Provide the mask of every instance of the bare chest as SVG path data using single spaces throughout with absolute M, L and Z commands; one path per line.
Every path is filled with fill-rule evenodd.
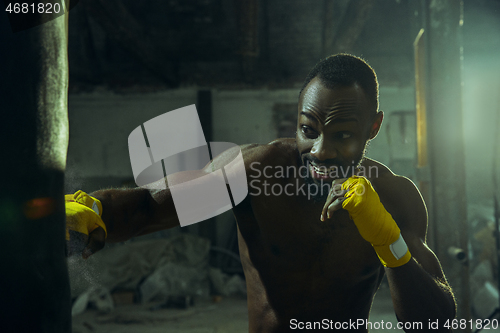
M 286 198 L 273 196 L 251 198 L 251 210 L 237 216 L 240 233 L 245 246 L 249 262 L 263 274 L 272 278 L 279 278 L 279 274 L 286 271 L 289 277 L 296 276 L 301 279 L 315 280 L 320 285 L 322 280 L 329 281 L 335 280 L 341 283 L 355 284 L 371 275 L 380 267 L 380 263 L 371 245 L 363 239 L 346 211 L 342 210 L 335 212 L 332 218 L 324 222 L 319 221 L 323 204 L 305 200 L 299 197 Z
M 234 211 L 238 222 L 239 232 L 240 253 L 247 281 L 250 326 L 264 325 L 266 329 L 255 329 L 250 331 L 280 331 L 294 318 L 303 318 L 309 320 L 325 318 L 340 320 L 353 317 L 360 318 L 367 318 L 372 298 L 382 276 L 381 264 L 371 245 L 363 239 L 346 211 L 342 210 L 335 212 L 332 218 L 324 222 L 319 221 L 323 205 L 299 196 L 263 195 L 250 198 L 245 205 Z

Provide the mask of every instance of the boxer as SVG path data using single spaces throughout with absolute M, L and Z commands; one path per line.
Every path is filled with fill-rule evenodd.
M 409 179 L 394 174 L 385 166 L 364 156 L 367 143 L 376 137 L 382 124 L 383 114 L 378 108 L 378 84 L 375 72 L 364 60 L 350 55 L 340 54 L 327 58 L 316 65 L 309 74 L 299 95 L 296 139 L 279 139 L 264 145 L 253 144 L 241 146 L 247 179 L 251 189 L 247 198 L 232 210 L 237 221 L 239 248 L 247 285 L 250 332 L 289 332 L 305 329 L 317 330 L 338 328 L 367 333 L 368 326 L 351 324 L 368 320 L 373 297 L 383 277 L 387 276 L 396 315 L 401 323 L 423 322 L 424 331 L 429 320 L 438 321 L 441 325 L 437 332 L 449 331 L 443 326 L 447 319 L 454 319 L 456 309 L 454 297 L 437 258 L 426 244 L 427 211 L 419 191 Z M 113 242 L 180 225 L 168 187 L 164 190 L 132 189 L 112 189 L 93 192 L 81 206 L 88 222 L 79 222 L 90 236 L 84 253 L 85 257 L 104 247 L 104 241 Z M 228 164 L 235 152 L 227 152 L 217 157 L 197 175 L 207 174 Z M 270 177 L 270 169 L 296 168 L 305 171 Z M 90 209 L 97 201 L 98 211 Z M 74 229 L 73 222 L 68 222 L 68 229 Z M 416 331 L 407 325 L 406 332 Z

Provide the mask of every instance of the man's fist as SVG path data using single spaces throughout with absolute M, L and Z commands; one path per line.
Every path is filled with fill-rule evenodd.
M 346 199 L 342 203 L 342 207 L 349 212 L 349 215 L 356 225 L 362 237 L 373 245 L 378 246 L 387 244 L 391 244 L 397 240 L 401 231 L 390 214 L 385 209 L 381 202 L 377 193 L 373 188 L 371 184 L 366 178 L 354 176 L 345 181 L 342 185 L 342 189 L 348 191 L 345 195 Z
M 323 214 L 327 213 L 328 219 L 332 211 L 342 208 L 348 211 L 360 234 L 365 240 L 371 243 L 384 266 L 391 267 L 395 267 L 400 266 L 406 263 L 411 259 L 411 255 L 396 223 L 389 212 L 385 208 L 381 202 L 377 193 L 369 182 L 365 177 L 353 176 L 346 180 L 342 179 L 340 189 L 337 180 L 332 185 L 332 190 L 325 205 Z
M 66 239 L 68 242 L 68 256 L 83 249 L 82 254 L 84 258 L 88 258 L 92 254 L 103 248 L 105 239 L 107 234 L 105 224 L 101 218 L 102 214 L 102 205 L 99 200 L 90 196 L 82 191 L 77 191 L 76 194 L 65 195 L 66 219 Z

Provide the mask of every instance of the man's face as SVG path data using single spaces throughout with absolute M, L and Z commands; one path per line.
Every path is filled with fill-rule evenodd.
M 307 167 L 308 172 L 305 176 L 307 182 L 316 185 L 330 184 L 334 179 L 349 177 L 362 160 L 366 146 L 368 140 L 376 135 L 381 121 L 373 120 L 380 118 L 371 116 L 368 99 L 362 88 L 357 85 L 329 89 L 323 86 L 320 79 L 316 77 L 309 83 L 300 96 L 298 106 L 298 119 L 296 141 L 303 165 Z M 320 200 L 329 193 L 323 193 Z

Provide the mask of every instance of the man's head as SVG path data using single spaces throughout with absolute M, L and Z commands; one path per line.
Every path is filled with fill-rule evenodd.
M 312 79 L 318 77 L 326 88 L 333 89 L 337 87 L 342 87 L 351 86 L 356 83 L 362 88 L 370 102 L 372 112 L 377 113 L 379 105 L 379 87 L 377 77 L 375 72 L 371 66 L 361 58 L 348 54 L 337 54 L 326 58 L 317 63 L 308 74 L 300 91 L 299 98 L 306 87 Z
M 350 176 L 362 161 L 367 143 L 378 134 L 384 113 L 378 111 L 378 84 L 375 72 L 365 61 L 355 56 L 344 54 L 339 54 L 327 58 L 318 63 L 311 71 L 307 77 L 299 96 L 297 133 L 296 138 L 298 148 L 303 164 L 308 167 L 307 181 L 317 184 L 329 183 L 336 178 L 344 178 L 343 175 Z

